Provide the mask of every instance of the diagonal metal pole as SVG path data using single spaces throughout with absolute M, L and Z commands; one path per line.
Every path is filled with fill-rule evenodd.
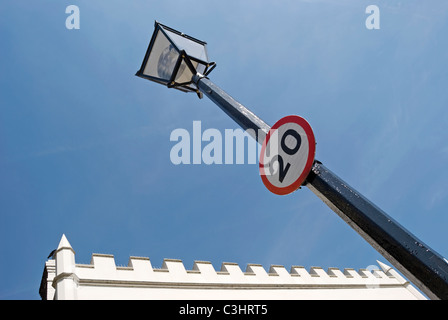
M 421 241 L 397 222 L 355 190 L 327 168 L 319 161 L 315 160 L 313 167 L 304 184 L 347 223 L 371 245 L 431 299 L 448 299 L 448 261 Z M 271 127 L 207 78 L 197 73 L 193 78 L 199 90 L 215 103 L 228 115 L 254 138 L 258 143 L 262 144 Z

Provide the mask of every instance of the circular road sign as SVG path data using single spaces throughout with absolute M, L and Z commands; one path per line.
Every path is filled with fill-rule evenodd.
M 274 124 L 267 135 L 263 143 L 260 156 L 259 165 L 260 175 L 265 186 L 272 192 L 279 195 L 285 195 L 293 192 L 298 189 L 305 180 L 311 169 L 314 161 L 315 153 L 315 138 L 311 127 L 305 119 L 296 115 L 290 115 L 281 119 Z

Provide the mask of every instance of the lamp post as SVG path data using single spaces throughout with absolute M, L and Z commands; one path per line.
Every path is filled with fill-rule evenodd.
M 392 218 L 333 173 L 319 161 L 315 160 L 310 172 L 303 183 L 371 245 L 431 299 L 448 299 L 448 261 L 416 237 Z M 207 76 L 217 64 L 209 61 L 206 49 L 206 43 L 156 22 L 155 29 L 143 62 L 137 76 L 186 92 L 196 92 L 201 99 L 204 94 L 262 145 L 267 135 L 270 133 L 271 127 L 212 82 Z

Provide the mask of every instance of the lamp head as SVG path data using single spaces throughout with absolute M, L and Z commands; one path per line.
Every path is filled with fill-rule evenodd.
M 193 81 L 193 77 L 198 73 L 205 76 L 209 74 L 216 65 L 215 63 L 209 61 L 205 42 L 192 37 L 164 25 L 156 21 L 155 24 L 155 29 L 140 69 L 136 74 L 137 76 L 165 85 L 170 88 L 174 88 L 186 92 L 196 92 L 200 94 L 196 85 Z

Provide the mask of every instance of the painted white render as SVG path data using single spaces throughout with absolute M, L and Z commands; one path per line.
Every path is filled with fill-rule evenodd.
M 180 259 L 165 259 L 161 269 L 153 268 L 149 258 L 131 256 L 127 267 L 116 266 L 114 256 L 109 254 L 92 254 L 91 264 L 76 264 L 75 259 L 75 252 L 63 234 L 53 259 L 46 261 L 40 289 L 42 299 L 68 300 L 145 299 L 193 300 L 198 299 L 230 300 L 317 299 L 427 299 L 391 267 L 377 261 L 382 270 L 359 270 L 330 268 L 326 271 L 319 267 L 312 267 L 308 272 L 304 267 L 294 266 L 288 271 L 281 265 L 272 265 L 267 273 L 261 264 L 248 264 L 244 273 L 236 263 L 223 263 L 220 270 L 216 271 L 209 261 L 195 261 L 192 270 L 187 270 Z

